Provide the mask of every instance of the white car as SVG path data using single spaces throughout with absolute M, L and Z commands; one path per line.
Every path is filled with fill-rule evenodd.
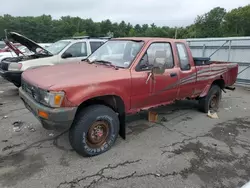
M 0 62 L 4 59 L 12 57 L 18 57 L 16 53 L 12 50 L 11 49 L 7 52 L 1 52 L 0 55 Z M 20 45 L 22 46 L 17 47 L 17 49 L 19 49 L 23 54 L 18 55 L 20 56 L 27 55 L 32 55 L 33 53 L 33 52 L 29 50 L 26 46 Z M 48 43 L 39 43 L 41 44 L 37 44 L 44 48 L 46 48 L 50 46 L 52 44 Z
M 105 38 L 75 37 L 68 39 L 64 40 L 60 40 L 52 44 L 48 47 L 46 49 L 42 47 L 33 41 L 19 34 L 14 32 L 10 32 L 9 35 L 12 39 L 21 44 L 27 47 L 29 51 L 33 52 L 33 54 L 26 55 L 22 51 L 14 49 L 16 53 L 17 57 L 6 58 L 1 61 L 0 68 L 0 76 L 9 81 L 13 83 L 15 86 L 20 87 L 21 83 L 21 75 L 24 70 L 36 68 L 43 66 L 50 66 L 58 64 L 65 63 L 80 61 L 88 56 L 92 53 L 108 40 Z M 19 54 L 23 53 L 23 55 Z
M 244 185 L 240 188 L 250 188 L 250 181 L 248 182 Z

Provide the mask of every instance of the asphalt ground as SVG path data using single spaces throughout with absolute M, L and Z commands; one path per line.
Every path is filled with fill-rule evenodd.
M 234 92 L 229 91 L 223 95 L 220 110 L 218 114 L 219 119 L 212 119 L 197 110 L 197 102 L 191 101 L 181 101 L 173 105 L 155 109 L 159 115 L 159 123 L 148 123 L 147 118 L 147 113 L 142 113 L 128 118 L 127 125 L 127 140 L 118 139 L 112 149 L 101 155 L 90 158 L 83 158 L 73 151 L 68 142 L 68 133 L 63 133 L 45 130 L 36 119 L 24 106 L 18 95 L 18 90 L 11 84 L 0 79 L 0 187 L 31 188 L 40 188 L 44 187 L 53 188 L 78 188 L 83 187 L 90 188 L 94 187 L 107 188 L 143 187 L 166 188 L 188 188 L 225 187 L 232 188 L 239 187 L 250 180 L 250 164 L 249 160 L 250 142 L 250 92 L 247 88 L 237 87 Z

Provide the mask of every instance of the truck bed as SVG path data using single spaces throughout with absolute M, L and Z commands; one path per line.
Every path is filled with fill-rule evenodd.
M 197 81 L 202 80 L 203 78 L 207 80 L 207 79 L 211 79 L 211 80 L 223 78 L 224 82 L 225 82 L 225 86 L 229 86 L 233 85 L 236 81 L 238 72 L 238 65 L 237 63 L 218 61 L 211 61 L 210 58 L 196 57 L 194 57 L 194 62 L 197 69 Z

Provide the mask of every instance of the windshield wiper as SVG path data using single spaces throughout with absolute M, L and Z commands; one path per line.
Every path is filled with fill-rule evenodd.
M 118 67 L 110 62 L 109 61 L 101 60 L 95 60 L 94 62 L 100 63 L 103 64 L 108 65 L 115 68 L 117 71 L 118 69 Z
M 85 58 L 80 61 L 88 61 L 86 62 L 91 63 L 89 59 L 87 58 Z

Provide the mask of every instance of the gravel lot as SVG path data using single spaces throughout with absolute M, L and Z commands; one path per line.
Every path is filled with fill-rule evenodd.
M 113 148 L 100 156 L 89 158 L 82 158 L 73 151 L 68 142 L 68 133 L 62 133 L 44 130 L 40 124 L 24 106 L 18 96 L 18 92 L 16 88 L 0 79 L 0 187 L 34 188 L 47 187 L 63 188 L 84 187 L 113 187 L 117 188 L 134 187 L 180 188 L 231 187 L 240 187 L 250 179 L 250 164 L 249 160 L 250 142 L 250 91 L 239 86 L 235 92 L 228 91 L 223 97 L 218 119 L 212 119 L 197 110 L 197 103 L 190 101 L 183 101 L 171 106 L 157 109 L 160 115 L 161 123 L 154 124 L 147 122 L 145 113 L 128 118 L 128 135 L 126 141 L 119 138 Z

